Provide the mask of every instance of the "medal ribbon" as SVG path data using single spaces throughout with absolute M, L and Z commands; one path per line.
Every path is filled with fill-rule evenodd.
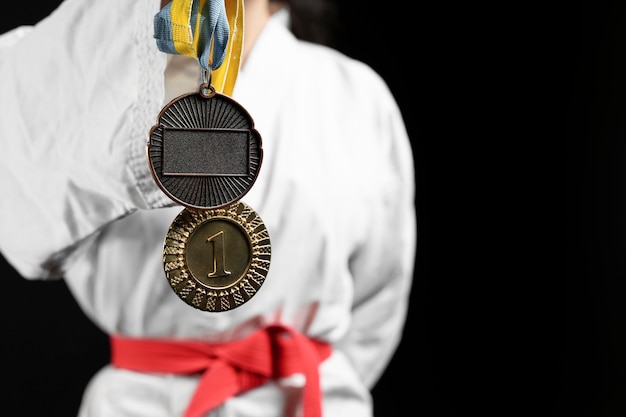
M 211 72 L 212 85 L 217 91 L 231 96 L 238 74 L 243 46 L 243 21 L 244 17 L 243 0 L 172 0 L 154 16 L 154 34 L 159 50 L 164 53 L 185 55 L 197 59 L 202 69 Z

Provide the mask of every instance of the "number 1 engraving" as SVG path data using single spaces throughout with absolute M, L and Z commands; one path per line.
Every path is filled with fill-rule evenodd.
M 228 276 L 232 273 L 225 269 L 224 237 L 224 231 L 219 231 L 207 239 L 207 243 L 212 243 L 213 247 L 213 271 L 208 274 L 208 278 L 224 277 Z

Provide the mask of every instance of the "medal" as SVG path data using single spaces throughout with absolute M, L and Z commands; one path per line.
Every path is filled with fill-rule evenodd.
M 211 82 L 211 70 L 221 68 L 216 78 L 223 91 L 232 92 L 241 50 L 243 0 L 228 2 L 226 12 L 224 2 L 201 2 L 185 0 L 173 0 L 155 16 L 155 36 L 159 50 L 169 53 L 180 53 L 197 57 L 203 70 L 203 81 L 198 90 L 175 98 L 162 109 L 157 118 L 157 124 L 150 130 L 146 153 L 151 174 L 159 188 L 172 200 L 185 207 L 172 222 L 165 237 L 163 252 L 164 271 L 169 285 L 180 298 L 192 307 L 208 312 L 224 312 L 240 306 L 248 301 L 258 292 L 268 273 L 271 256 L 270 236 L 261 218 L 250 206 L 239 200 L 250 190 L 256 179 L 263 159 L 262 141 L 251 117 L 241 105 L 227 95 L 218 92 Z M 189 31 L 181 30 L 181 24 L 186 22 Z M 229 24 L 238 26 L 229 32 Z M 220 68 L 222 61 L 229 65 Z M 191 27 L 192 20 L 197 26 Z
M 163 259 L 167 279 L 178 296 L 190 305 L 201 310 L 216 312 L 229 310 L 241 305 L 254 296 L 263 283 L 268 273 L 271 255 L 269 234 L 262 220 L 254 210 L 242 201 L 223 209 L 201 210 L 186 208 L 175 218 L 166 235 Z
M 178 97 L 165 106 L 158 118 L 159 123 L 151 129 L 147 152 L 152 175 L 158 186 L 173 200 L 188 207 L 207 209 L 222 207 L 241 199 L 251 188 L 258 174 L 262 159 L 261 137 L 253 127 L 253 121 L 243 107 L 229 97 L 215 92 L 213 88 L 203 84 L 198 93 L 191 93 Z

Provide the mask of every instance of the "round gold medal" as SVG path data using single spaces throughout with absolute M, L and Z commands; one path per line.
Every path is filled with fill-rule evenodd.
M 180 298 L 193 307 L 201 310 L 213 312 L 227 311 L 240 306 L 252 298 L 263 284 L 269 269 L 271 254 L 271 247 L 269 234 L 260 216 L 248 205 L 240 201 L 225 208 L 206 210 L 187 208 L 183 209 L 171 224 L 165 238 L 163 257 L 165 273 L 171 287 Z

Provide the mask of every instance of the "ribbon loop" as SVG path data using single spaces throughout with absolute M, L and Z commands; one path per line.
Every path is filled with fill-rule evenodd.
M 185 55 L 197 59 L 200 66 L 203 70 L 213 70 L 216 90 L 231 96 L 240 65 L 240 59 L 243 46 L 243 0 L 173 0 L 160 10 L 154 17 L 154 35 L 158 49 L 163 53 Z

